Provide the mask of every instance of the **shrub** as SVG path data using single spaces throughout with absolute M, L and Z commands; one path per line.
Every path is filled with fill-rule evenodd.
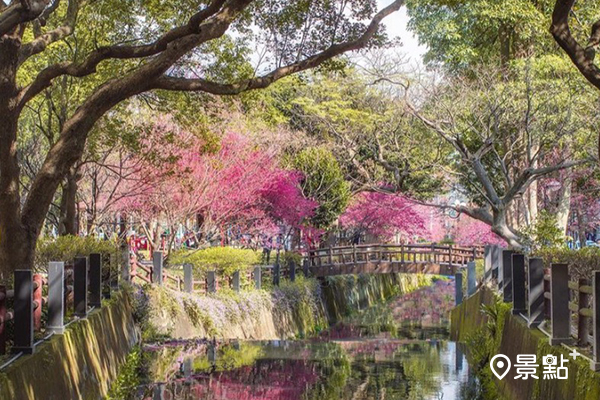
M 41 238 L 38 242 L 36 252 L 35 265 L 37 269 L 45 270 L 49 261 L 62 261 L 69 262 L 78 256 L 87 256 L 92 253 L 100 253 L 106 255 L 113 254 L 117 255 L 119 251 L 119 247 L 117 242 L 112 240 L 99 240 L 93 237 L 84 237 L 67 235 L 69 236 L 61 236 L 57 238 Z
M 247 249 L 241 249 L 229 247 L 211 247 L 201 250 L 179 250 L 170 255 L 169 262 L 172 265 L 189 263 L 193 265 L 194 270 L 197 275 L 202 275 L 202 273 L 210 270 L 214 270 L 221 274 L 229 275 L 238 270 L 246 270 L 254 265 L 259 264 L 260 258 L 259 254 L 255 251 Z
M 569 265 L 569 270 L 572 280 L 580 278 L 591 278 L 593 270 L 600 270 L 600 248 L 596 247 L 585 247 L 579 250 L 575 250 L 564 247 L 559 248 L 542 248 L 533 253 L 535 257 L 540 257 L 544 260 L 544 264 L 548 266 L 552 263 L 565 263 Z

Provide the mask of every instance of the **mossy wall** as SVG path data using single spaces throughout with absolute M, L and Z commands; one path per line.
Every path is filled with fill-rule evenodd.
M 147 287 L 146 292 L 150 299 L 150 322 L 155 335 L 184 339 L 200 337 L 208 338 L 269 340 L 302 337 L 316 333 L 355 311 L 363 309 L 386 300 L 393 296 L 413 290 L 431 283 L 431 277 L 411 274 L 374 274 L 362 276 L 343 276 L 328 278 L 322 282 L 312 279 L 299 279 L 294 283 L 284 281 L 280 287 L 269 291 L 261 290 L 244 291 L 238 294 L 228 291 L 209 296 L 197 296 L 174 292 L 163 288 Z
M 540 379 L 515 380 L 516 370 L 514 366 L 503 380 L 499 380 L 490 373 L 488 364 L 481 366 L 483 374 L 493 382 L 495 397 L 501 399 L 519 400 L 523 399 L 558 400 L 583 400 L 600 399 L 600 374 L 590 371 L 589 362 L 581 357 L 574 361 L 568 354 L 569 350 L 561 346 L 550 346 L 547 337 L 537 329 L 529 329 L 522 318 L 511 314 L 509 307 L 503 307 L 501 313 L 495 322 L 498 336 L 486 342 L 491 344 L 490 355 L 503 354 L 509 357 L 513 366 L 518 354 L 536 354 L 539 365 L 543 356 L 550 354 L 557 356 L 560 361 L 561 354 L 568 360 L 569 380 L 548 379 L 544 380 L 541 373 L 542 367 L 538 369 Z M 455 308 L 451 315 L 451 335 L 454 340 L 468 342 L 477 335 L 491 335 L 489 328 L 485 326 L 491 319 L 481 314 L 481 304 L 492 305 L 495 300 L 494 295 L 490 290 L 484 288 Z
M 129 296 L 125 291 L 121 291 L 102 308 L 91 313 L 88 318 L 70 325 L 64 335 L 54 335 L 46 342 L 39 345 L 33 355 L 20 357 L 0 374 L 0 399 L 33 400 L 100 399 L 107 394 L 110 382 L 117 378 L 119 367 L 123 364 L 139 337 L 134 321 L 132 308 Z

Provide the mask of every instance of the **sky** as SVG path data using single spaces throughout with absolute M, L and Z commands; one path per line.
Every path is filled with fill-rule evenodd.
M 400 37 L 403 45 L 401 51 L 411 58 L 411 61 L 416 61 L 420 63 L 427 47 L 418 44 L 418 38 L 408 31 L 407 26 L 409 18 L 406 11 L 406 7 L 404 5 L 399 11 L 390 15 L 384 19 L 384 24 L 390 37 Z M 394 0 L 378 0 L 379 10 L 390 4 Z

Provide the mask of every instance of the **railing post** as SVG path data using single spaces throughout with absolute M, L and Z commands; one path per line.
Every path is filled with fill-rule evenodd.
M 34 350 L 33 309 L 33 283 L 31 270 L 14 270 L 14 343 L 12 349 L 13 353 L 33 354 Z
M 216 291 L 216 271 L 207 271 L 207 292 L 210 293 L 215 293 Z
M 333 251 L 331 247 L 329 247 L 328 250 L 328 261 L 330 267 L 333 263 Z
M 550 341 L 550 345 L 557 345 L 563 343 L 571 343 L 570 330 L 570 321 L 568 277 L 568 264 L 551 264 L 551 325 L 552 329 Z
M 293 282 L 295 281 L 296 269 L 296 265 L 294 260 L 291 260 L 289 264 L 289 278 L 291 282 Z
M 308 278 L 309 272 L 309 263 L 307 259 L 303 260 L 303 273 L 305 278 Z
M 486 245 L 484 248 L 484 282 L 487 282 L 491 280 L 492 276 L 492 249 L 490 245 Z
M 578 321 L 577 340 L 578 338 L 577 345 L 582 346 L 587 345 L 588 341 L 589 328 L 588 317 L 582 315 L 579 311 L 583 308 L 587 308 L 588 301 L 589 297 L 588 294 L 581 291 L 581 286 L 589 286 L 589 281 L 584 278 L 580 278 L 578 284 L 579 289 L 578 294 L 578 310 L 577 317 Z
M 593 271 L 593 282 L 592 280 L 593 294 L 592 303 L 593 317 L 592 321 L 593 327 L 593 344 L 592 348 L 593 354 L 593 359 L 590 366 L 593 371 L 600 371 L 600 271 Z
M 64 262 L 50 262 L 48 269 L 48 323 L 47 330 L 56 334 L 60 334 L 64 333 L 64 318 L 65 304 L 64 300 L 65 296 L 64 289 Z
M 233 289 L 235 292 L 239 292 L 240 290 L 240 271 L 238 270 L 236 271 L 234 271 L 232 278 L 232 285 Z
M 405 245 L 401 244 L 400 251 L 401 252 L 400 259 L 400 263 L 403 264 L 404 264 L 404 246 Z
M 529 318 L 528 327 L 536 327 L 544 321 L 544 266 L 542 258 L 529 258 L 528 279 L 528 316 Z
M 525 256 L 522 254 L 513 254 L 512 259 L 512 290 L 513 302 L 512 313 L 516 315 L 527 312 L 525 278 Z
M 449 265 L 451 271 L 453 267 L 452 245 L 449 245 L 448 253 L 449 257 Z M 469 276 L 468 278 L 468 282 L 470 282 Z
M 468 296 L 472 296 L 476 291 L 476 266 L 475 262 L 468 262 L 467 265 L 467 292 Z
M 273 267 L 273 285 L 275 286 L 279 286 L 280 280 L 280 267 L 279 263 L 276 263 Z
M 37 331 L 41 330 L 42 303 L 42 288 L 43 282 L 41 274 L 33 274 L 33 310 L 34 330 Z
M 463 279 L 463 275 L 460 271 L 456 273 L 455 274 L 455 302 L 456 306 L 462 304 L 463 298 L 463 287 L 462 283 Z
M 0 284 L 0 355 L 6 354 L 6 326 L 5 322 L 7 314 L 7 310 L 6 303 L 7 297 L 6 286 Z
M 102 273 L 102 263 L 101 254 L 96 253 L 92 253 L 89 257 L 89 305 L 92 307 L 100 308 L 101 306 Z
M 501 292 L 503 296 L 503 302 L 512 302 L 513 298 L 512 293 L 512 256 L 515 252 L 511 250 L 502 250 L 502 262 L 500 271 L 502 279 Z
M 74 285 L 73 289 L 74 293 L 74 315 L 81 318 L 85 318 L 87 316 L 88 306 L 87 288 L 88 272 L 88 257 L 77 257 L 74 261 Z
M 183 265 L 184 273 L 184 291 L 188 293 L 192 293 L 193 291 L 193 276 L 192 265 L 187 263 Z
M 153 252 L 153 284 L 155 279 L 159 286 L 163 286 L 163 255 L 162 251 L 157 251 Z
M 255 288 L 258 290 L 260 290 L 262 286 L 262 273 L 261 266 L 255 266 L 254 270 L 254 274 Z
M 129 246 L 124 238 L 125 244 L 121 248 L 121 279 L 125 282 L 130 283 L 132 278 L 131 270 L 132 266 L 130 264 Z

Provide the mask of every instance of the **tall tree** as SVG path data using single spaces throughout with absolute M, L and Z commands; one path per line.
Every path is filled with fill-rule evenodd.
M 249 90 L 264 88 L 285 76 L 318 66 L 343 53 L 379 43 L 384 39 L 379 29 L 380 21 L 403 6 L 404 0 L 397 0 L 377 12 L 375 1 L 288 2 L 249 0 L 177 1 L 158 8 L 154 2 L 126 3 L 114 1 L 108 5 L 84 0 L 12 0 L 7 3 L 0 1 L 0 266 L 3 275 L 17 268 L 31 268 L 37 239 L 57 188 L 84 152 L 87 137 L 97 121 L 113 108 L 132 97 L 155 90 L 195 91 L 220 95 L 235 95 Z M 20 134 L 19 119 L 29 103 L 65 77 L 80 80 L 88 93 L 67 116 L 32 183 L 26 198 L 22 198 L 17 143 Z M 264 67 L 259 75 L 235 76 L 233 80 L 215 81 L 202 67 L 210 63 L 210 46 L 230 32 L 251 35 L 251 23 L 261 31 L 255 36 L 257 43 L 262 43 L 271 55 L 270 70 Z M 115 28 L 94 50 L 66 57 L 49 65 L 36 63 L 36 59 L 54 48 L 67 48 L 82 35 L 91 34 L 80 17 L 86 12 L 95 12 L 100 18 L 96 21 L 113 21 Z M 108 65 L 121 65 L 121 72 L 98 82 L 93 79 Z M 111 15 L 102 15 L 99 9 L 111 9 Z M 191 13 L 181 13 L 180 10 L 196 10 Z

